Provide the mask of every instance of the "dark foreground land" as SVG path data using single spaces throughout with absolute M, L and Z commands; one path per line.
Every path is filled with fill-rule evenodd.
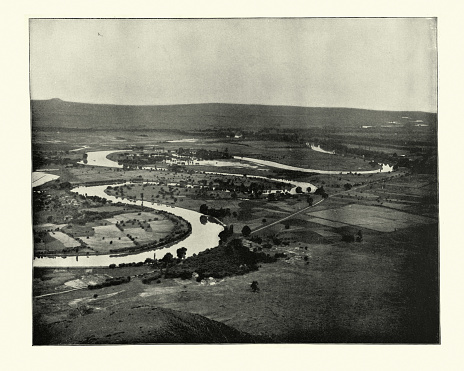
M 364 241 L 358 244 L 337 243 L 330 246 L 314 245 L 299 254 L 310 256 L 308 265 L 303 259 L 279 259 L 276 263 L 262 264 L 259 270 L 246 274 L 200 283 L 193 279 L 160 279 L 160 283 L 143 284 L 141 278 L 133 278 L 128 284 L 93 290 L 83 289 L 60 294 L 39 297 L 45 293 L 56 292 L 64 281 L 100 274 L 123 275 L 148 273 L 149 267 L 86 270 L 72 269 L 57 270 L 41 269 L 34 282 L 43 288 L 34 300 L 34 344 L 131 343 L 229 343 L 277 342 L 292 343 L 439 343 L 439 314 L 437 226 L 430 225 L 401 230 L 380 236 L 366 235 Z M 259 281 L 260 292 L 251 292 L 250 282 Z M 286 251 L 283 246 L 272 251 Z

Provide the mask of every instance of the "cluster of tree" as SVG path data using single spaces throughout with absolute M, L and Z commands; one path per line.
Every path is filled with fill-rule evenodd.
M 351 189 L 352 188 L 352 184 L 348 183 L 344 184 L 344 189 L 347 191 Z
M 208 160 L 225 159 L 229 159 L 233 157 L 228 153 L 228 148 L 224 148 L 226 149 L 224 151 L 214 150 L 216 151 L 211 150 L 201 149 L 197 150 L 195 154 L 195 157 L 201 160 Z
M 119 165 L 123 165 L 123 169 L 127 169 L 136 168 L 134 169 L 140 168 L 144 166 L 155 165 L 158 163 L 162 162 L 169 157 L 167 154 L 153 153 L 137 153 L 136 155 L 127 153 L 124 154 L 114 155 Z
M 142 279 L 142 283 L 145 284 L 149 284 L 154 281 L 160 281 L 161 277 L 162 279 L 162 274 L 156 272 L 151 274 L 147 276 L 146 276 Z
M 258 244 L 262 244 L 263 241 L 261 237 L 257 236 L 253 236 L 249 239 L 252 241 Z
M 32 156 L 32 163 L 33 169 L 39 169 L 53 164 L 64 165 L 74 165 L 77 161 L 67 157 L 63 157 L 59 154 L 55 155 L 48 153 L 33 151 Z
M 219 233 L 220 243 L 222 243 L 224 242 L 233 235 L 234 231 L 234 229 L 233 225 L 229 225 L 231 226 L 225 226 L 223 231 L 222 231 Z
M 216 209 L 211 207 L 209 207 L 205 204 L 201 204 L 199 212 L 203 214 L 212 216 L 219 219 L 230 216 L 231 214 L 229 207 L 225 209 L 221 207 L 220 209 Z
M 85 195 L 85 199 L 88 200 L 105 205 L 107 203 L 107 199 L 102 197 L 96 196 L 97 195 L 89 196 Z
M 247 273 L 259 269 L 258 263 L 274 263 L 277 259 L 271 255 L 260 252 L 251 251 L 243 245 L 241 239 L 233 239 L 226 244 L 222 244 L 215 248 L 206 250 L 183 260 L 173 259 L 172 254 L 164 257 L 161 261 L 166 260 L 161 266 L 164 268 L 164 278 L 173 278 L 190 279 L 195 272 L 198 275 L 196 279 L 200 281 L 206 277 L 221 278 L 228 276 L 239 275 Z M 147 277 L 146 284 L 161 277 L 157 273 L 152 276 Z
M 329 197 L 328 196 L 328 195 L 325 191 L 323 187 L 320 187 L 313 193 L 317 195 L 321 195 L 324 199 Z
M 73 218 L 72 222 L 79 225 L 84 225 L 87 223 L 92 223 L 92 222 L 104 219 L 112 218 L 112 217 L 121 213 L 120 211 L 108 212 L 109 211 L 101 212 L 97 211 L 99 210 L 86 210 L 81 212 L 80 212 L 78 216 L 74 218 Z M 118 223 L 115 227 L 119 227 Z
M 214 185 L 214 190 L 225 191 L 231 192 L 231 197 L 236 198 L 238 193 L 249 194 L 253 194 L 257 196 L 257 197 L 261 196 L 265 188 L 265 182 L 250 182 L 249 186 L 242 182 L 238 183 L 238 184 L 231 179 L 227 178 L 223 179 L 218 178 L 214 180 L 214 183 L 210 183 L 211 189 Z M 285 183 L 278 182 L 272 183 L 275 188 L 282 189 L 286 187 Z
M 88 289 L 99 289 L 105 287 L 113 286 L 122 284 L 130 282 L 131 278 L 128 276 L 126 277 L 107 278 L 104 282 L 97 284 L 90 284 L 88 285 Z

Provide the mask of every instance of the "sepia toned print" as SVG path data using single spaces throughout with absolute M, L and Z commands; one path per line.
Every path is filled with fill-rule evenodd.
M 29 19 L 33 219 L 33 345 L 211 343 L 351 343 L 440 344 L 437 140 L 437 63 L 436 18 L 247 18 L 239 19 Z

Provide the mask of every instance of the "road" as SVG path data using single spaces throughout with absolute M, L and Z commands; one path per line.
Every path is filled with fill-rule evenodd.
M 290 218 L 294 216 L 304 212 L 312 207 L 316 206 L 325 200 L 324 198 L 319 201 L 315 203 L 312 205 L 308 205 L 308 206 L 289 215 L 274 222 L 261 227 L 257 229 L 256 229 L 249 234 L 251 234 L 255 233 L 272 226 L 280 223 L 285 220 Z

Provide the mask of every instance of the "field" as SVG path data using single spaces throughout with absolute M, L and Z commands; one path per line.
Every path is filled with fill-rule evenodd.
M 176 231 L 189 229 L 183 221 L 176 229 L 174 222 L 164 214 L 160 212 L 129 212 L 124 207 L 106 206 L 82 209 L 83 216 L 88 218 L 88 222 L 73 223 L 60 225 L 49 223 L 34 226 L 35 246 L 35 252 L 40 255 L 59 254 L 108 254 L 151 243 L 155 244 L 172 236 Z
M 337 225 L 350 225 L 362 228 L 372 229 L 381 232 L 392 232 L 400 228 L 405 228 L 412 225 L 429 224 L 435 223 L 435 220 L 386 208 L 381 208 L 373 206 L 367 206 L 354 204 L 334 209 L 328 209 L 307 214 L 315 218 L 310 220 L 319 224 L 320 219 L 327 220 L 337 223 Z

